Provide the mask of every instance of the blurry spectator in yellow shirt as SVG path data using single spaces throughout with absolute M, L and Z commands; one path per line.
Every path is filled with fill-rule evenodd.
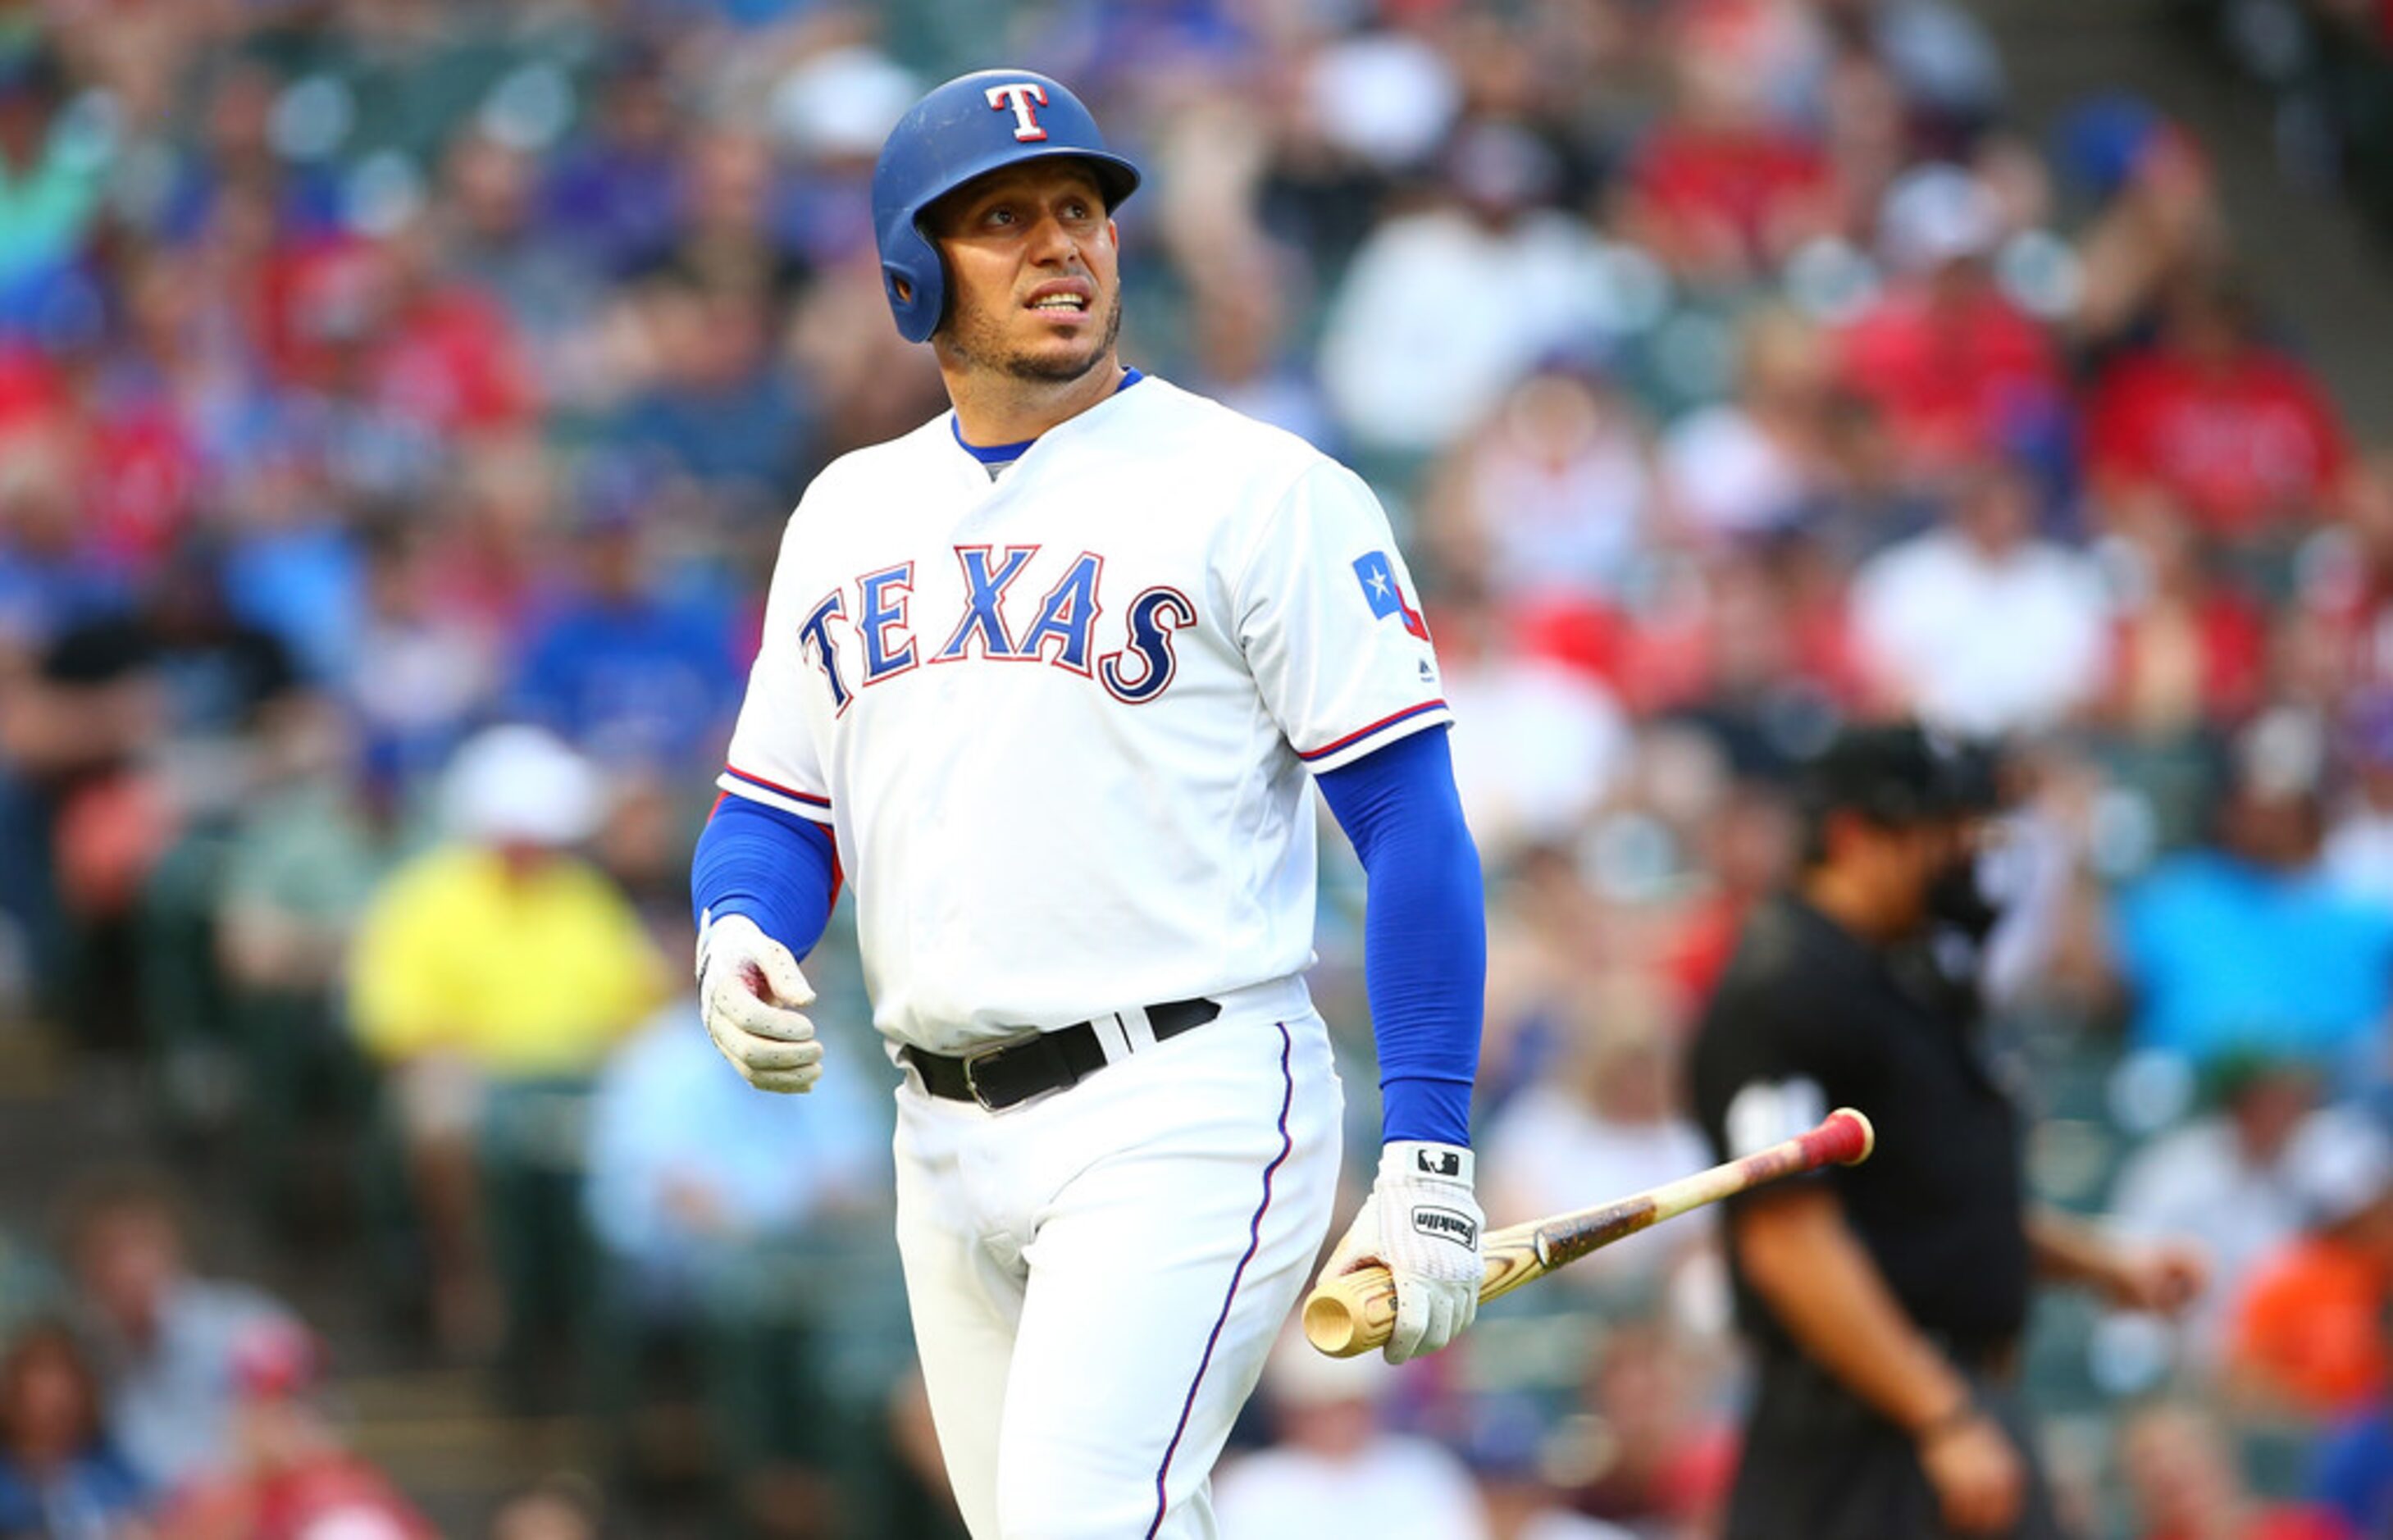
M 396 869 L 371 902 L 353 952 L 349 1001 L 355 1028 L 367 1051 L 386 1068 L 430 1273 L 433 1326 L 445 1349 L 471 1354 L 490 1348 L 504 1321 L 490 1243 L 494 1232 L 524 1258 L 497 1257 L 514 1285 L 517 1259 L 536 1267 L 546 1243 L 521 1224 L 484 1225 L 485 1193 L 506 1198 L 527 1170 L 576 1179 L 579 1100 L 609 1051 L 667 998 L 667 968 L 618 885 L 571 852 L 598 829 L 605 792 L 597 772 L 565 745 L 536 727 L 493 727 L 461 748 L 447 775 L 444 812 L 452 838 Z

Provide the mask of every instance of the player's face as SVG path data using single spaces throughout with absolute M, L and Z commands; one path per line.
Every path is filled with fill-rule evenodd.
M 1079 379 L 1112 355 L 1120 326 L 1117 232 L 1097 183 L 1085 168 L 1068 160 L 1025 163 L 967 185 L 935 211 L 933 223 L 952 291 L 951 313 L 937 341 L 964 363 L 1026 379 L 1061 383 Z

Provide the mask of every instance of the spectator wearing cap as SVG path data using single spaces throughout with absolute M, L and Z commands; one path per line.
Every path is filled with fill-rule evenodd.
M 664 999 L 666 967 L 621 891 L 572 851 L 594 833 L 604 812 L 605 786 L 588 762 L 540 728 L 513 724 L 488 729 L 459 750 L 446 784 L 451 841 L 405 863 L 387 879 L 364 915 L 352 954 L 348 1008 L 366 1051 L 386 1067 L 430 1265 L 435 1327 L 447 1348 L 466 1353 L 488 1346 L 500 1323 L 483 1212 L 484 1157 L 499 1161 L 516 1114 L 533 1111 L 528 1098 L 503 1093 L 585 1084 L 614 1047 Z M 535 1246 L 536 1236 L 499 1238 Z
M 241 1342 L 234 1363 L 236 1390 L 230 1415 L 233 1459 L 172 1496 L 159 1518 L 158 1540 L 309 1540 L 336 1535 L 343 1540 L 439 1540 L 439 1532 L 379 1469 L 348 1449 L 335 1421 L 319 1403 L 322 1347 L 305 1329 L 280 1324 L 252 1331 Z
M 2077 337 L 2097 350 L 2106 350 L 2150 324 L 2170 288 L 2225 261 L 2228 231 L 2208 163 L 2190 135 L 2140 98 L 2115 93 L 2097 98 L 2072 111 L 2057 130 L 2056 156 L 2060 171 L 2100 203 L 2099 212 L 2078 239 L 2079 293 L 2071 323 Z
M 2388 1390 L 2388 1354 L 2383 1321 L 2393 1301 L 2393 1138 L 2365 1112 L 2337 1106 L 2313 1115 L 2294 1136 L 2287 1155 L 2305 1226 L 2286 1246 L 2256 1265 L 2233 1307 L 2227 1370 L 2230 1383 L 2261 1404 L 2313 1416 L 2349 1414 Z
M 1632 1531 L 1571 1511 L 1550 1473 L 1550 1453 L 1555 1440 L 1535 1404 L 1518 1396 L 1487 1395 L 1470 1406 L 1462 1451 L 1486 1510 L 1488 1540 L 1636 1540 Z
M 2081 1284 L 2116 1304 L 2175 1311 L 2200 1288 L 2200 1262 L 2176 1245 L 2136 1246 L 2029 1204 L 2023 1188 L 2020 1116 L 1981 1042 L 1984 988 L 1969 958 L 2003 951 L 1995 913 L 1974 889 L 1976 842 L 1994 782 L 1982 764 L 1934 743 L 1914 724 L 1849 728 L 1808 768 L 1806 862 L 1791 887 L 1755 911 L 1694 1038 L 1691 1079 L 1695 1107 L 1719 1159 L 1741 1157 L 1808 1129 L 1835 1105 L 1857 1106 L 1876 1122 L 1873 1159 L 1732 1198 L 1724 1213 L 1738 1317 L 1759 1355 L 1760 1382 L 1724 1531 L 1731 1540 L 2060 1533 L 2012 1378 L 2033 1277 Z
M 2321 869 L 2322 746 L 2308 719 L 2283 710 L 2256 721 L 2238 740 L 2213 843 L 2163 859 L 2118 895 L 2112 914 L 2113 966 L 2131 1006 L 2130 1037 L 2138 1046 L 2173 1053 L 2199 1066 L 2235 1051 L 2309 1058 L 2333 1071 L 2368 1068 L 2393 1002 L 2393 909 L 2348 895 Z
M 146 1172 L 125 1170 L 98 1173 L 69 1196 L 63 1249 L 77 1286 L 105 1390 L 108 1427 L 113 1442 L 144 1484 L 163 1492 L 222 1467 L 232 1455 L 231 1426 L 241 1345 L 255 1330 L 297 1326 L 282 1304 L 253 1286 L 199 1277 L 191 1272 L 183 1212 L 172 1189 Z
M 1427 1439 L 1389 1431 L 1381 1425 L 1381 1410 L 1398 1377 L 1374 1356 L 1330 1360 L 1292 1333 L 1275 1349 L 1263 1372 L 1262 1393 L 1278 1438 L 1273 1445 L 1227 1465 L 1213 1483 L 1213 1511 L 1222 1533 L 1249 1540 L 1311 1540 L 1332 1533 L 1369 1534 L 1376 1540 L 1493 1540 L 1468 1468 L 1455 1455 Z
M 1930 164 L 1909 171 L 1890 188 L 1877 212 L 1879 251 L 1890 278 L 1880 297 L 1837 335 L 1841 379 L 1882 411 L 1913 478 L 1933 477 L 2000 452 L 2028 448 L 2047 435 L 2063 402 L 2060 359 L 2046 333 L 2011 301 L 1995 281 L 1990 260 L 2006 234 L 2002 203 L 1981 179 L 1957 165 Z
M 0 1354 L 0 1534 L 45 1536 L 46 1540 L 133 1540 L 147 1533 L 140 1524 L 150 1494 L 106 1437 L 99 1378 L 80 1338 L 64 1320 L 39 1318 L 21 1324 Z
M 2109 603 L 2098 568 L 2083 554 L 2036 536 L 2035 489 L 2021 466 L 1991 461 L 1973 467 L 1953 492 L 1944 525 L 1882 551 L 1855 572 L 1850 599 L 1853 648 L 1878 703 L 1960 733 L 1984 737 L 2046 732 L 2065 723 L 2099 691 L 2111 646 Z

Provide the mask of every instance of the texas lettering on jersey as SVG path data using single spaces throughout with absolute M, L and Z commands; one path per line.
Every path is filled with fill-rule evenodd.
M 1123 703 L 1143 704 L 1161 695 L 1177 672 L 1172 635 L 1198 620 L 1193 600 L 1175 588 L 1160 585 L 1143 590 L 1127 606 L 1118 647 L 1096 656 L 1098 619 L 1110 610 L 1104 598 L 1105 557 L 1085 550 L 1065 561 L 1041 564 L 1040 545 L 953 547 L 963 582 L 962 612 L 935 627 L 922 625 L 912 612 L 916 566 L 911 560 L 870 571 L 818 598 L 798 627 L 802 652 L 829 692 L 835 714 L 843 713 L 858 690 L 885 683 L 922 666 L 967 661 L 1040 662 L 1092 680 Z M 1009 601 L 1009 592 L 1028 572 L 1044 579 L 1042 566 L 1061 568 L 1036 604 Z M 837 626 L 853 639 L 844 663 Z

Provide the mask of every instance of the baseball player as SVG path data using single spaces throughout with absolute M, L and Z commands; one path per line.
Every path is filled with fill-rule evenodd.
M 1310 784 L 1317 785 L 1367 872 L 1366 981 L 1380 1048 L 1386 1140 L 1374 1190 L 1327 1266 L 1388 1265 L 1400 1300 L 1392 1360 L 1439 1350 L 1471 1322 L 1483 1265 L 1467 1125 L 1485 969 L 1482 879 L 1453 786 L 1438 664 L 1382 511 L 1360 479 L 1298 439 L 1120 364 L 1117 209 L 1141 178 L 1063 85 L 1024 70 L 967 74 L 931 92 L 890 133 L 874 173 L 873 210 L 888 298 L 904 336 L 931 344 L 954 410 L 900 438 L 843 456 L 817 477 L 790 521 L 769 593 L 765 637 L 693 871 L 703 1017 L 717 1045 L 753 1086 L 804 1092 L 824 1071 L 802 969 L 843 879 L 852 883 L 873 1019 L 901 1073 L 896 1136 L 897 1236 L 934 1416 L 961 1513 L 978 1540 L 1212 1535 L 1207 1474 L 1316 1257 L 1333 1208 L 1342 1099 L 1325 1029 L 1305 991 L 1316 886 Z

